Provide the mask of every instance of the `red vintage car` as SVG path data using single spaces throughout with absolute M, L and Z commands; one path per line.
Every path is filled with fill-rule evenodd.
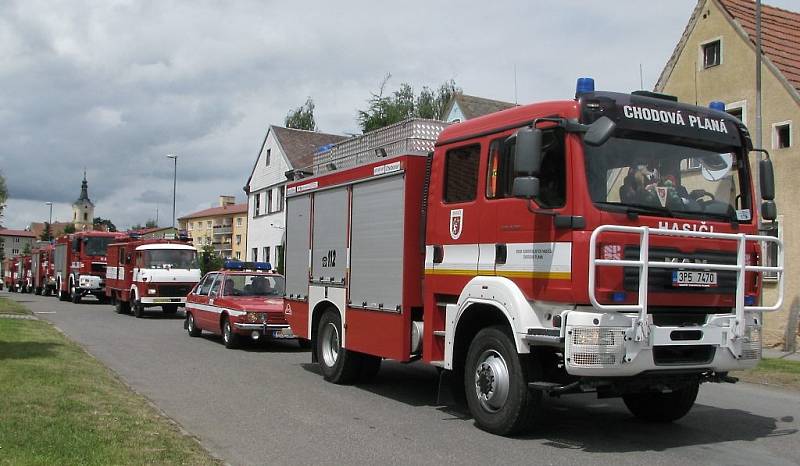
M 207 273 L 187 296 L 185 327 L 191 337 L 200 336 L 203 330 L 222 336 L 226 348 L 236 348 L 246 339 L 261 340 L 295 339 L 285 318 L 283 307 L 283 300 L 285 280 L 281 274 L 269 272 L 269 266 L 249 265 L 245 263 L 233 264 L 228 263 L 225 270 Z M 299 340 L 301 347 L 307 347 L 307 340 Z

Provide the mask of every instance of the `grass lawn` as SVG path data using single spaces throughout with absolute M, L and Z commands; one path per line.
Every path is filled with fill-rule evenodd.
M 31 314 L 28 310 L 20 304 L 10 299 L 0 298 L 0 314 Z
M 736 372 L 732 374 L 744 381 L 769 385 L 773 385 L 796 390 L 800 390 L 800 361 L 794 361 L 790 360 L 769 358 L 770 359 L 762 359 L 756 368 L 748 371 Z
M 181 433 L 175 425 L 160 415 L 140 396 L 133 393 L 119 381 L 100 363 L 44 321 L 0 318 L 0 464 L 26 465 L 33 464 L 79 464 L 98 465 L 121 464 L 218 464 L 194 439 Z M 8 300 L 0 298 L 0 313 L 15 307 Z

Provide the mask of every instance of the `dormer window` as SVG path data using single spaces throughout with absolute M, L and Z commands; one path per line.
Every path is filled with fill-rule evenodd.
M 703 64 L 703 68 L 710 68 L 721 64 L 721 39 L 716 39 L 701 45 Z

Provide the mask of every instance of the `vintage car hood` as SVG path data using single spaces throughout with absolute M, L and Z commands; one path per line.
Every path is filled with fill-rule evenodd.
M 274 312 L 283 313 L 283 299 L 278 297 L 274 298 L 270 297 L 243 297 L 236 296 L 232 297 L 225 297 L 220 300 L 217 300 L 216 304 L 238 310 L 260 312 Z

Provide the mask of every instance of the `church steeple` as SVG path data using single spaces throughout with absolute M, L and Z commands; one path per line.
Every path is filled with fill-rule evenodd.
M 81 190 L 80 197 L 72 204 L 73 212 L 73 223 L 77 230 L 91 230 L 93 226 L 94 212 L 94 205 L 88 195 L 88 182 L 86 176 L 86 170 L 84 170 L 84 174 L 81 186 Z
M 88 201 L 90 204 L 91 202 L 88 196 L 88 183 L 86 177 L 86 172 L 84 169 L 84 174 L 82 183 L 80 196 L 77 200 L 76 203 L 78 203 L 82 201 Z

